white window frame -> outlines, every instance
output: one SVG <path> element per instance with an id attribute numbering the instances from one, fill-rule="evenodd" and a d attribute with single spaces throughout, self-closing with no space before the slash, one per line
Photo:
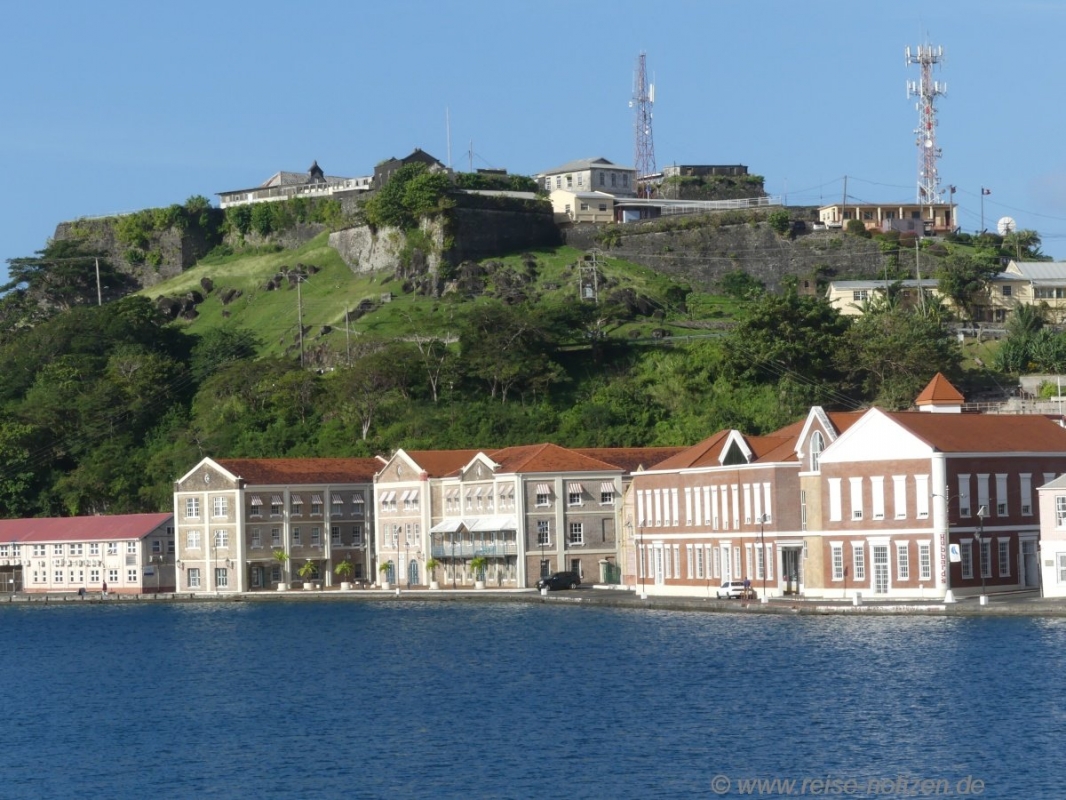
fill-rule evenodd
<path id="1" fill-rule="evenodd" d="M 1008 484 L 1008 475 L 1004 473 L 998 473 L 995 475 L 996 487 L 996 517 L 1005 517 L 1009 516 Z"/>
<path id="2" fill-rule="evenodd" d="M 186 550 L 200 550 L 202 541 L 200 530 L 190 530 L 186 532 Z M 109 554 L 112 554 L 109 546 Z"/>
<path id="3" fill-rule="evenodd" d="M 830 543 L 831 557 L 832 581 L 842 581 L 844 578 L 844 567 L 843 542 L 834 542 Z"/>
<path id="4" fill-rule="evenodd" d="M 198 497 L 187 497 L 185 504 L 185 519 L 200 519 L 200 506 Z"/>
<path id="5" fill-rule="evenodd" d="M 896 542 L 896 567 L 897 580 L 902 581 L 906 581 L 910 580 L 910 570 L 909 543 L 905 542 Z"/>
<path id="6" fill-rule="evenodd" d="M 998 548 L 998 573 L 1000 577 L 1010 577 L 1010 540 L 1007 538 L 1000 538 L 997 540 Z"/>
<path id="7" fill-rule="evenodd" d="M 570 522 L 568 529 L 568 544 L 571 546 L 584 546 L 584 524 L 581 522 Z"/>
<path id="8" fill-rule="evenodd" d="M 854 580 L 856 583 L 865 581 L 865 547 L 864 543 L 852 542 L 853 556 L 853 568 Z"/>
<path id="9" fill-rule="evenodd" d="M 187 587 L 191 589 L 201 588 L 201 577 L 199 568 L 188 568 L 186 572 L 187 578 Z"/>
<path id="10" fill-rule="evenodd" d="M 1023 473 L 1019 475 L 1020 497 L 1020 509 L 1022 516 L 1031 516 L 1033 513 L 1032 500 L 1032 481 L 1030 473 Z"/>
<path id="11" fill-rule="evenodd" d="M 226 496 L 214 496 L 212 499 L 212 505 L 213 509 L 212 514 L 213 517 L 226 517 L 228 514 L 228 504 Z"/>
<path id="12" fill-rule="evenodd" d="M 928 542 L 918 542 L 919 568 L 919 580 L 924 581 L 932 580 L 932 557 L 931 544 Z"/>
<path id="13" fill-rule="evenodd" d="M 550 526 L 550 520 L 537 520 L 537 547 L 551 547 Z"/>
<path id="14" fill-rule="evenodd" d="M 224 529 L 216 529 L 213 533 L 214 548 L 219 549 L 228 549 L 229 545 L 228 530 Z"/>
<path id="15" fill-rule="evenodd" d="M 959 516 L 963 518 L 967 518 L 971 517 L 971 501 L 970 488 L 971 478 L 970 474 L 958 474 L 958 494 Z"/>
<path id="16" fill-rule="evenodd" d="M 907 519 L 906 475 L 893 475 L 894 511 L 895 519 Z"/>
<path id="17" fill-rule="evenodd" d="M 849 479 L 851 510 L 851 519 L 854 521 L 860 521 L 864 518 L 863 497 L 863 481 L 862 477 L 850 477 Z"/>

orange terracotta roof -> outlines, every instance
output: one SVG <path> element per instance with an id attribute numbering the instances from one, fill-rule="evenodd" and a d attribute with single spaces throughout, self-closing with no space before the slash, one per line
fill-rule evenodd
<path id="1" fill-rule="evenodd" d="M 173 519 L 173 513 L 150 513 L 121 515 L 18 519 L 0 520 L 0 543 L 22 542 L 70 542 L 139 540 Z"/>
<path id="2" fill-rule="evenodd" d="M 405 451 L 412 460 L 432 478 L 440 478 L 455 472 L 470 462 L 482 450 L 470 449 L 468 450 L 433 450 Z"/>
<path id="3" fill-rule="evenodd" d="M 920 406 L 934 404 L 962 404 L 965 398 L 947 379 L 942 373 L 938 371 L 916 399 L 915 405 Z"/>
<path id="4" fill-rule="evenodd" d="M 908 412 L 882 412 L 941 453 L 1002 453 L 1023 452 L 1066 453 L 1066 430 L 1045 416 L 1033 415 L 933 414 L 925 412 L 912 411 Z"/>
<path id="5" fill-rule="evenodd" d="M 536 445 L 518 446 L 503 449 L 486 454 L 494 461 L 501 465 L 501 471 L 506 473 L 543 472 L 598 472 L 619 470 L 620 468 L 593 457 L 549 443 Z"/>
<path id="6" fill-rule="evenodd" d="M 377 458 L 294 458 L 290 459 L 217 459 L 216 463 L 231 473 L 240 477 L 249 485 L 265 485 L 327 483 L 359 483 L 372 482 L 376 473 L 381 470 L 383 463 Z"/>
<path id="7" fill-rule="evenodd" d="M 718 465 L 718 460 L 722 449 L 730 434 L 730 430 L 721 430 L 706 439 L 691 447 L 685 449 L 679 453 L 652 466 L 654 470 L 666 470 Z"/>
<path id="8" fill-rule="evenodd" d="M 688 448 L 682 447 L 635 447 L 633 448 L 574 448 L 574 451 L 608 463 L 623 470 L 627 473 L 632 473 L 642 468 L 647 469 L 661 461 L 681 453 Z"/>

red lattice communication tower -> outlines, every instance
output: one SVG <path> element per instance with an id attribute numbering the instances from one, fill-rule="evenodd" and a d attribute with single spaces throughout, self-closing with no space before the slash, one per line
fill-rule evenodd
<path id="1" fill-rule="evenodd" d="M 919 151 L 919 163 L 917 197 L 918 203 L 940 203 L 942 199 L 937 163 L 942 153 L 936 142 L 936 129 L 937 125 L 935 99 L 947 93 L 947 84 L 933 80 L 933 67 L 940 64 L 943 59 L 943 48 L 929 45 L 919 45 L 913 54 L 909 45 L 906 49 L 906 65 L 919 64 L 920 82 L 907 81 L 908 98 L 917 96 L 916 108 L 919 112 L 919 127 L 915 129 L 916 141 Z"/>
<path id="2" fill-rule="evenodd" d="M 648 82 L 646 66 L 646 54 L 642 52 L 638 55 L 633 99 L 630 104 L 635 112 L 635 166 L 638 185 L 638 195 L 650 196 L 650 184 L 645 179 L 656 172 L 652 126 L 652 110 L 654 103 L 654 86 Z"/>

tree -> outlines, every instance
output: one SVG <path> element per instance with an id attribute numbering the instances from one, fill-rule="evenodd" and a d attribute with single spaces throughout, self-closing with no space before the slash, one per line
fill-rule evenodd
<path id="1" fill-rule="evenodd" d="M 552 342 L 547 332 L 540 324 L 544 321 L 527 306 L 511 307 L 497 301 L 490 301 L 474 308 L 460 331 L 460 350 L 463 364 L 468 375 L 485 383 L 492 398 L 498 398 L 505 404 L 511 390 L 527 388 L 543 391 L 563 378 L 562 369 L 551 359 Z"/>
<path id="2" fill-rule="evenodd" d="M 942 260 L 936 274 L 940 293 L 951 300 L 955 306 L 967 319 L 974 320 L 980 299 L 987 295 L 988 287 L 991 281 L 999 272 L 998 262 L 990 258 L 969 255 L 955 251 Z"/>
<path id="3" fill-rule="evenodd" d="M 744 300 L 755 294 L 765 291 L 765 283 L 759 281 L 743 270 L 738 269 L 723 275 L 719 282 L 721 289 L 726 295 L 739 300 Z"/>
<path id="4" fill-rule="evenodd" d="M 789 287 L 782 295 L 763 294 L 748 304 L 733 331 L 724 341 L 723 369 L 726 375 L 748 383 L 780 383 L 782 401 L 791 413 L 800 414 L 805 406 L 821 403 L 836 389 L 843 377 L 837 354 L 843 337 L 851 322 L 821 298 L 798 295 L 794 287 Z"/>
<path id="5" fill-rule="evenodd" d="M 913 310 L 896 306 L 866 314 L 856 319 L 846 334 L 839 355 L 840 365 L 852 383 L 860 387 L 866 397 L 885 407 L 898 409 L 907 408 L 936 371 L 951 374 L 959 368 L 961 355 L 957 339 L 935 318 Z"/>

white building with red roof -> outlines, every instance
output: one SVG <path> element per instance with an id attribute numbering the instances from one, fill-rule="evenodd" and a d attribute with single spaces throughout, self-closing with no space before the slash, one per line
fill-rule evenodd
<path id="1" fill-rule="evenodd" d="M 377 458 L 299 459 L 204 459 L 174 483 L 174 498 L 179 592 L 219 593 L 284 589 L 297 582 L 307 588 L 327 586 L 336 582 L 369 582 L 372 562 L 373 480 L 384 462 Z M 350 563 L 350 574 L 335 575 L 337 566 Z"/>
<path id="2" fill-rule="evenodd" d="M 173 514 L 168 513 L 0 520 L 0 590 L 33 593 L 77 592 L 81 590 L 99 592 L 105 589 L 110 593 L 129 594 L 172 592 L 175 586 Z"/>

